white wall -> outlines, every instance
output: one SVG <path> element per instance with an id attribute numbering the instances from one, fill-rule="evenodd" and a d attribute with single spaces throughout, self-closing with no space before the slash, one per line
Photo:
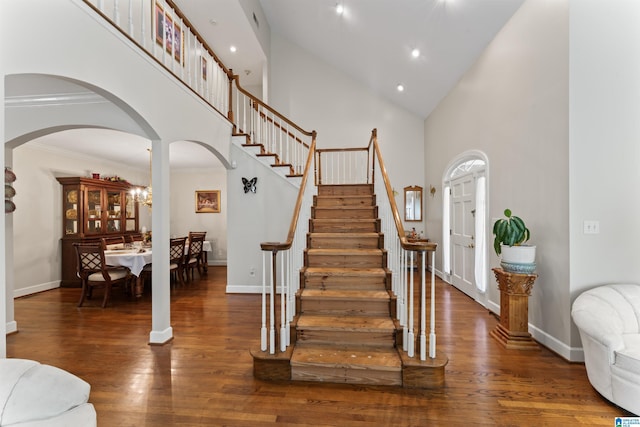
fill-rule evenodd
<path id="1" fill-rule="evenodd" d="M 227 170 L 220 165 L 216 168 L 189 170 L 171 170 L 171 209 L 170 228 L 172 236 L 187 236 L 190 231 L 207 231 L 206 240 L 211 241 L 212 251 L 208 253 L 208 264 L 213 265 L 227 265 L 227 221 L 229 209 L 227 202 Z M 220 190 L 220 213 L 195 213 L 195 190 Z"/>
<path id="2" fill-rule="evenodd" d="M 55 177 L 74 176 L 88 176 L 92 172 L 99 172 L 103 176 L 118 175 L 132 182 L 148 182 L 147 173 L 102 160 L 53 150 L 39 144 L 38 139 L 30 143 L 24 144 L 13 151 L 13 168 L 19 176 L 15 183 L 16 194 L 14 198 L 17 208 L 13 215 L 14 269 L 14 297 L 58 287 L 61 276 L 61 249 L 60 240 L 62 236 L 62 188 Z M 146 208 L 141 208 L 140 213 L 144 219 Z M 150 219 L 145 223 L 149 227 Z"/>
<path id="3" fill-rule="evenodd" d="M 537 266 L 538 277 L 529 304 L 530 329 L 536 338 L 567 357 L 570 351 L 569 240 L 569 149 L 568 144 L 569 96 L 569 9 L 567 0 L 531 0 L 524 3 L 473 66 L 425 122 L 425 184 L 440 187 L 446 167 L 455 157 L 468 150 L 482 150 L 488 157 L 488 231 L 506 207 L 525 220 L 532 233 L 531 243 L 538 245 Z M 439 191 L 426 208 L 428 236 L 441 243 L 442 195 Z M 492 310 L 499 311 L 499 295 L 493 274 L 488 273 L 488 304 Z M 489 267 L 499 267 L 498 257 L 490 249 Z M 441 268 L 442 257 L 438 257 L 437 268 Z M 492 246 L 493 240 L 489 234 L 487 244 Z"/>
<path id="4" fill-rule="evenodd" d="M 637 121 L 640 115 L 640 47 L 640 2 L 620 0 L 601 1 L 595 0 L 571 0 L 570 43 L 570 178 L 571 210 L 570 247 L 571 294 L 572 300 L 585 290 L 600 284 L 620 282 L 640 283 L 640 263 L 637 243 L 640 236 L 638 188 L 640 184 L 640 128 Z M 584 235 L 582 229 L 584 220 L 597 220 L 600 224 L 600 235 Z M 579 345 L 579 338 L 575 330 L 572 334 L 572 345 Z"/>
<path id="5" fill-rule="evenodd" d="M 161 267 L 169 262 L 159 254 L 168 249 L 170 204 L 166 195 L 169 188 L 169 143 L 182 140 L 196 141 L 206 147 L 228 167 L 232 126 L 223 115 L 215 111 L 152 59 L 79 0 L 44 2 L 36 0 L 19 0 L 5 3 L 0 17 L 3 39 L 1 55 L 3 85 L 7 82 L 7 75 L 39 74 L 75 82 L 104 97 L 126 113 L 137 126 L 137 134 L 152 140 L 154 175 L 153 179 L 154 197 L 153 225 L 154 237 L 160 243 L 152 261 Z M 170 295 L 165 284 L 169 282 L 168 268 L 154 269 L 154 285 L 150 342 L 162 343 L 173 337 L 170 322 Z M 0 293 L 14 288 L 7 273 L 0 283 Z M 129 128 L 130 123 L 123 129 L 102 123 L 102 117 L 96 115 L 94 125 L 124 130 Z M 21 135 L 9 144 L 16 146 L 31 139 L 31 135 Z M 12 300 L 8 300 L 5 312 L 8 322 L 12 321 Z M 4 129 L 5 147 L 8 135 L 15 135 L 8 121 Z M 0 241 L 4 245 L 10 229 L 0 231 Z M 30 131 L 42 131 L 42 123 L 33 122 Z M 72 127 L 76 124 L 72 116 L 60 126 Z M 4 103 L 0 114 L 5 115 Z"/>
<path id="6" fill-rule="evenodd" d="M 373 129 L 378 128 L 378 137 L 387 170 L 394 188 L 401 193 L 403 187 L 411 185 L 422 185 L 424 177 L 423 119 L 374 94 L 360 82 L 349 77 L 293 43 L 272 32 L 270 67 L 270 105 L 306 130 L 318 132 L 318 148 L 352 147 L 366 147 Z M 418 230 L 424 229 L 423 224 L 411 223 Z M 403 200 L 400 195 L 397 200 L 402 207 Z"/>
<path id="7" fill-rule="evenodd" d="M 228 171 L 228 191 L 227 200 L 231 214 L 228 218 L 229 235 L 228 240 L 227 292 L 248 293 L 261 292 L 263 253 L 260 247 L 261 242 L 282 242 L 286 241 L 292 214 L 298 194 L 299 189 L 264 163 L 256 160 L 255 156 L 245 151 L 235 143 L 232 148 L 232 158 L 237 168 Z M 244 193 L 243 177 L 248 179 L 257 178 L 257 193 Z"/>

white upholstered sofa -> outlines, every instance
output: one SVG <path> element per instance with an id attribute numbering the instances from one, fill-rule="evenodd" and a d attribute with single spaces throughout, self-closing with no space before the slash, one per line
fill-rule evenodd
<path id="1" fill-rule="evenodd" d="M 599 286 L 584 292 L 576 298 L 572 306 L 572 317 L 580 332 L 588 378 L 593 387 L 603 396 L 615 404 L 635 414 L 640 416 L 640 284 L 616 284 Z"/>
<path id="2" fill-rule="evenodd" d="M 0 360 L 0 426 L 25 427 L 91 427 L 97 425 L 95 408 L 88 401 L 91 386 L 83 380 L 64 370 L 30 360 L 9 358 Z"/>

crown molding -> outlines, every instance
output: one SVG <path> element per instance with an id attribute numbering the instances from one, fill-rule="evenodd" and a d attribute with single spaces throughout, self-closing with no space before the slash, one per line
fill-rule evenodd
<path id="1" fill-rule="evenodd" d="M 95 93 L 89 92 L 77 92 L 75 93 L 67 93 L 45 94 L 30 95 L 10 96 L 5 97 L 5 108 L 39 107 L 70 105 L 81 105 L 106 103 L 110 102 L 103 97 Z"/>

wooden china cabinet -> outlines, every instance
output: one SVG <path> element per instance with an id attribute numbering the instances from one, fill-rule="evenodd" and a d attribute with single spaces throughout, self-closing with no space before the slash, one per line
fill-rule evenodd
<path id="1" fill-rule="evenodd" d="M 59 177 L 58 181 L 62 186 L 62 222 L 61 287 L 73 287 L 80 286 L 80 281 L 76 274 L 76 256 L 73 243 L 80 242 L 97 242 L 103 237 L 131 234 L 138 231 L 138 205 L 130 194 L 131 184 L 123 182 L 115 182 L 82 177 Z"/>

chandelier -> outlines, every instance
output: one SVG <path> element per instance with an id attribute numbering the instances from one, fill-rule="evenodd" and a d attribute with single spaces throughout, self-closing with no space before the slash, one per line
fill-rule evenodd
<path id="1" fill-rule="evenodd" d="M 151 149 L 146 149 L 149 153 L 149 158 L 150 184 L 147 188 L 138 187 L 132 188 L 130 192 L 135 202 L 139 203 L 150 208 L 152 207 L 152 188 L 151 184 L 152 164 L 152 153 Z"/>

